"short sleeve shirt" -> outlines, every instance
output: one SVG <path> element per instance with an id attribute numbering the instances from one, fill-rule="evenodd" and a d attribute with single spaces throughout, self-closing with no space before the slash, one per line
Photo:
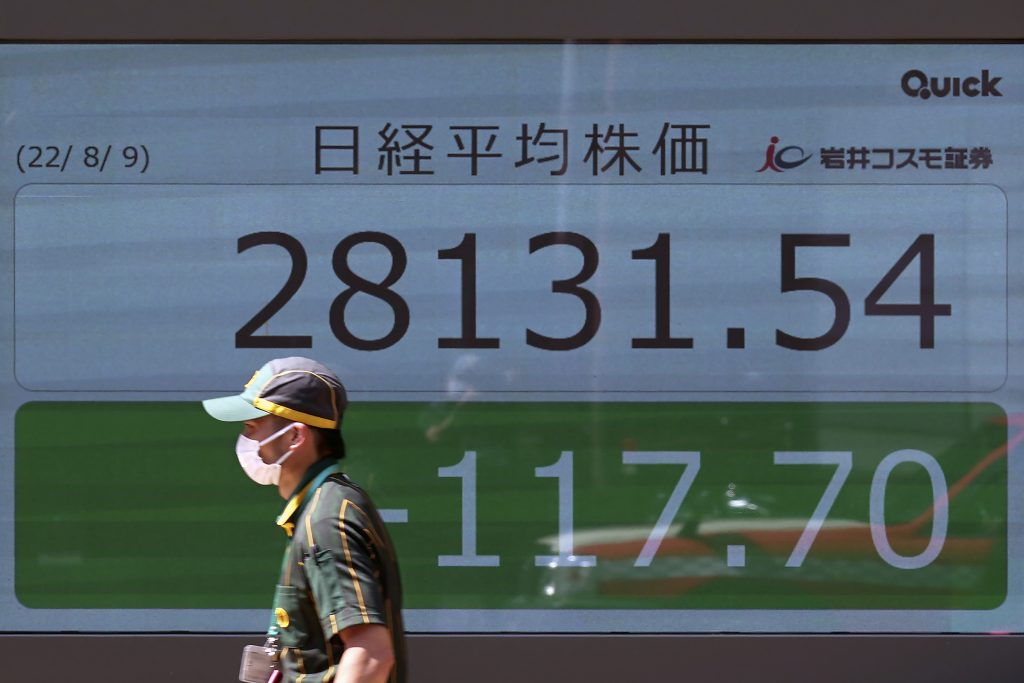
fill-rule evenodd
<path id="1" fill-rule="evenodd" d="M 290 500 L 278 522 L 292 535 L 282 563 L 281 575 L 275 596 L 272 626 L 279 638 L 283 683 L 331 683 L 344 648 L 340 634 L 346 628 L 362 624 L 377 624 L 388 628 L 396 658 L 388 683 L 403 683 L 407 680 L 404 632 L 401 614 L 401 585 L 394 549 L 386 528 L 369 496 L 341 472 L 331 474 L 313 491 L 308 483 Z"/>

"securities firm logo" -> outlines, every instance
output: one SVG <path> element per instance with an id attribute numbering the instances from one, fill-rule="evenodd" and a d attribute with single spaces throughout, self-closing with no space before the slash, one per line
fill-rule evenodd
<path id="1" fill-rule="evenodd" d="M 901 80 L 901 87 L 904 93 L 910 97 L 923 99 L 953 97 L 1002 97 L 1002 93 L 996 87 L 1003 77 L 990 78 L 989 70 L 983 69 L 980 77 L 930 77 L 922 71 L 917 69 L 910 69 L 903 74 Z"/>
<path id="2" fill-rule="evenodd" d="M 775 172 L 782 172 L 796 168 L 808 161 L 814 155 L 808 154 L 799 146 L 787 146 L 776 150 L 776 146 L 780 140 L 778 136 L 772 136 L 765 152 L 765 162 L 757 172 L 761 173 L 769 169 Z"/>

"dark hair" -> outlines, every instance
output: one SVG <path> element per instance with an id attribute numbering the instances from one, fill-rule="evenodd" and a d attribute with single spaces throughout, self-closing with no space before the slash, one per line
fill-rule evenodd
<path id="1" fill-rule="evenodd" d="M 317 434 L 317 442 L 321 456 L 340 460 L 344 458 L 346 454 L 345 444 L 340 431 L 335 428 L 331 428 L 309 427 L 313 432 Z"/>
<path id="2" fill-rule="evenodd" d="M 311 432 L 315 434 L 318 451 L 321 458 L 332 458 L 338 460 L 344 459 L 347 450 L 339 429 L 335 428 L 323 428 L 307 425 Z M 281 416 L 273 415 L 276 423 L 282 427 L 294 421 Z"/>

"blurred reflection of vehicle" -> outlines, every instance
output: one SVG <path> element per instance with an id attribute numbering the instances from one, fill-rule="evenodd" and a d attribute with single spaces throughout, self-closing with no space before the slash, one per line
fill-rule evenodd
<path id="1" fill-rule="evenodd" d="M 460 408 L 476 396 L 476 384 L 475 371 L 481 358 L 476 354 L 464 353 L 457 357 L 446 379 L 445 385 L 446 401 L 442 403 L 432 403 L 423 420 L 424 435 L 428 442 L 437 442 L 454 421 Z"/>
<path id="2" fill-rule="evenodd" d="M 597 557 L 594 567 L 549 567 L 536 589 L 550 606 L 591 604 L 590 599 L 612 606 L 616 597 L 679 599 L 701 593 L 726 594 L 742 585 L 745 592 L 754 586 L 765 595 L 840 595 L 852 603 L 865 594 L 878 601 L 889 595 L 939 596 L 973 590 L 1005 593 L 1005 578 L 1000 579 L 1001 590 L 987 584 L 993 572 L 1000 575 L 999 559 L 1005 551 L 1005 506 L 987 505 L 985 474 L 1024 438 L 1023 430 L 1003 445 L 984 456 L 948 489 L 948 496 L 935 501 L 908 522 L 884 525 L 884 537 L 897 556 L 914 557 L 924 552 L 930 541 L 935 510 L 954 501 L 971 507 L 974 523 L 949 526 L 939 556 L 924 568 L 909 570 L 889 566 L 880 556 L 871 524 L 863 519 L 825 518 L 807 555 L 792 565 L 792 555 L 807 526 L 808 520 L 774 512 L 776 500 L 766 497 L 760 499 L 730 482 L 724 490 L 694 487 L 662 541 L 650 566 L 635 565 L 651 533 L 651 526 L 620 526 L 577 530 L 574 535 L 574 552 Z M 558 536 L 540 538 L 537 543 L 551 553 L 559 547 Z M 1009 419 L 1009 424 L 1024 428 L 1024 417 Z"/>

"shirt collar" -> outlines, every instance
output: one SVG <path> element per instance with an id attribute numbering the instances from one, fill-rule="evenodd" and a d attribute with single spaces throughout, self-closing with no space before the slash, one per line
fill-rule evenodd
<path id="1" fill-rule="evenodd" d="M 332 458 L 322 458 L 311 465 L 306 471 L 287 502 L 283 510 L 276 520 L 277 525 L 283 528 L 288 537 L 292 536 L 296 520 L 303 510 L 314 479 L 325 469 L 337 463 Z"/>

